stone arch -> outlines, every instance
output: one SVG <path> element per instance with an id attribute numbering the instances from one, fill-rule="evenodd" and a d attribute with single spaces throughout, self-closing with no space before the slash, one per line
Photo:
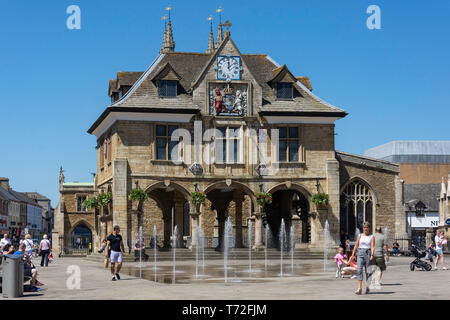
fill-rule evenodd
<path id="1" fill-rule="evenodd" d="M 358 176 L 354 176 L 341 186 L 340 191 L 340 226 L 341 242 L 344 241 L 344 235 L 347 234 L 345 238 L 355 239 L 357 233 L 362 231 L 362 223 L 365 221 L 370 221 L 372 231 L 376 222 L 376 208 L 378 204 L 378 199 L 371 185 L 363 178 Z"/>
<path id="2" fill-rule="evenodd" d="M 186 221 L 186 214 L 188 222 L 190 218 L 185 211 L 185 204 L 187 200 L 189 204 L 190 193 L 187 189 L 180 185 L 171 181 L 170 182 L 166 181 L 162 181 L 154 182 L 144 189 L 148 195 L 150 200 L 154 201 L 159 208 L 156 215 L 156 207 L 151 210 L 147 211 L 143 208 L 142 222 L 137 224 L 144 224 L 144 233 L 153 232 L 148 228 L 151 224 L 160 226 L 157 229 L 159 239 L 162 239 L 159 243 L 165 247 L 171 247 L 171 242 L 170 238 L 173 234 L 174 226 L 177 225 L 179 230 L 183 233 L 178 234 L 181 242 L 184 236 L 188 236 L 191 232 L 191 224 Z M 166 196 L 165 190 L 172 193 L 170 196 Z M 153 218 L 147 215 L 152 212 Z M 166 190 L 170 188 L 173 190 Z"/>
<path id="3" fill-rule="evenodd" d="M 298 242 L 305 243 L 311 243 L 313 228 L 310 214 L 314 207 L 311 200 L 311 194 L 303 184 L 288 182 L 285 182 L 274 185 L 267 191 L 272 194 L 272 203 L 265 206 L 265 211 L 267 224 L 270 229 L 272 237 L 272 241 L 268 243 L 269 246 L 276 247 L 279 245 L 280 228 L 284 219 L 286 234 L 290 233 L 290 227 L 293 225 Z M 291 213 L 295 210 L 296 214 Z"/>
<path id="4" fill-rule="evenodd" d="M 366 185 L 370 190 L 374 199 L 375 206 L 379 204 L 379 201 L 377 195 L 372 186 L 367 180 L 361 177 L 356 175 L 357 176 L 354 176 L 348 180 L 343 184 L 341 186 L 340 190 L 340 194 L 342 194 L 343 190 L 351 183 L 356 182 L 354 181 L 360 182 Z"/>
<path id="5" fill-rule="evenodd" d="M 70 236 L 70 240 L 71 244 L 70 247 L 74 246 L 73 245 L 73 233 L 79 226 L 83 226 L 87 228 L 90 232 L 90 237 L 91 247 L 93 251 L 95 246 L 94 244 L 95 230 L 93 226 L 88 222 L 84 219 L 82 219 L 78 221 L 69 229 L 69 231 L 68 235 Z"/>
<path id="6" fill-rule="evenodd" d="M 311 200 L 312 196 L 311 194 L 306 187 L 301 184 L 297 183 L 291 183 L 290 187 L 288 188 L 285 182 L 281 183 L 274 186 L 270 189 L 267 191 L 272 194 L 279 190 L 287 190 L 292 189 L 299 192 L 304 195 L 308 202 L 309 207 L 310 209 L 314 208 L 313 204 Z"/>
<path id="7" fill-rule="evenodd" d="M 171 181 L 170 181 L 169 185 L 166 185 L 164 181 L 158 181 L 160 182 L 156 182 L 148 186 L 144 191 L 149 194 L 152 191 L 155 189 L 161 188 L 165 189 L 164 188 L 172 187 L 177 190 L 185 196 L 188 201 L 190 198 L 190 192 L 182 186 L 178 184 Z"/>
<path id="8" fill-rule="evenodd" d="M 250 198 L 255 209 L 256 208 L 257 208 L 256 198 L 254 194 L 254 193 L 250 187 L 242 183 L 235 181 L 231 181 L 231 185 L 227 185 L 226 181 L 219 181 L 211 184 L 205 188 L 204 193 L 206 194 L 215 189 L 224 188 L 229 188 L 233 187 L 238 188 L 242 188 L 245 192 Z"/>
<path id="9" fill-rule="evenodd" d="M 256 201 L 256 197 L 250 187 L 245 184 L 235 181 L 229 181 L 224 180 L 217 181 L 207 186 L 204 190 L 204 192 L 211 203 L 210 209 L 203 207 L 204 213 L 210 216 L 215 212 L 214 226 L 209 227 L 210 231 L 218 232 L 217 248 L 222 248 L 223 242 L 223 236 L 225 225 L 225 220 L 229 217 L 233 223 L 234 233 L 234 239 L 233 246 L 240 247 L 244 247 L 244 239 L 248 239 L 248 222 L 257 206 Z"/>

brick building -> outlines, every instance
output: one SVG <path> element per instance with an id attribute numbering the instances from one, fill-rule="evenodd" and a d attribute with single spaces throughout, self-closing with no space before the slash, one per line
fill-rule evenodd
<path id="1" fill-rule="evenodd" d="M 449 193 L 445 184 L 450 178 L 450 141 L 416 140 L 407 140 L 405 141 L 394 141 L 366 150 L 364 154 L 371 157 L 398 163 L 400 170 L 399 176 L 402 181 L 404 193 L 402 210 L 407 223 L 407 233 L 415 245 L 424 246 L 430 242 L 431 235 L 438 228 L 448 233 L 448 226 L 445 221 L 450 217 L 447 210 Z"/>
<path id="2" fill-rule="evenodd" d="M 264 228 L 269 227 L 274 239 L 278 238 L 281 222 L 284 218 L 287 232 L 294 225 L 297 245 L 312 248 L 322 248 L 326 221 L 329 225 L 333 241 L 338 244 L 340 230 L 352 238 L 365 220 L 388 227 L 390 237 L 404 237 L 406 232 L 405 220 L 400 218 L 402 192 L 398 164 L 336 151 L 334 137 L 335 122 L 347 115 L 345 111 L 326 102 L 313 94 L 310 78 L 295 76 L 286 65 L 281 65 L 265 54 L 242 54 L 231 37 L 229 21 L 219 25 L 215 44 L 211 27 L 207 53 L 175 52 L 171 20 L 168 22 L 160 54 L 144 72 L 118 72 L 117 78 L 109 82 L 110 104 L 87 131 L 97 137 L 97 174 L 95 178 L 95 190 L 112 191 L 113 199 L 110 208 L 96 216 L 97 239 L 104 237 L 114 224 L 120 224 L 126 247 L 130 247 L 137 236 L 139 226 L 143 226 L 144 236 L 148 239 L 156 226 L 160 245 L 169 246 L 175 224 L 186 241 L 185 245 L 195 244 L 196 225 L 202 226 L 209 247 L 221 246 L 226 217 L 230 218 L 233 226 L 235 247 L 246 246 L 247 232 L 251 232 L 256 248 L 263 245 Z M 127 200 L 131 189 L 136 187 L 145 190 L 149 197 L 141 204 Z M 259 192 L 271 192 L 274 201 L 262 211 L 255 200 Z M 190 194 L 197 190 L 206 193 L 206 201 L 197 209 L 190 204 Z M 329 200 L 327 206 L 318 206 L 311 201 L 315 193 L 328 193 Z M 254 227 L 248 231 L 249 219 Z"/>

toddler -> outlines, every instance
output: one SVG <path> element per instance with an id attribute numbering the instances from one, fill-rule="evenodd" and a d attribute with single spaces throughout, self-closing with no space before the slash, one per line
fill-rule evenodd
<path id="1" fill-rule="evenodd" d="M 338 252 L 335 256 L 334 258 L 335 260 L 337 270 L 336 271 L 336 278 L 340 278 L 339 277 L 343 278 L 342 271 L 342 269 L 344 262 L 343 260 L 347 258 L 347 255 L 344 254 L 344 249 L 341 247 L 339 247 Z"/>

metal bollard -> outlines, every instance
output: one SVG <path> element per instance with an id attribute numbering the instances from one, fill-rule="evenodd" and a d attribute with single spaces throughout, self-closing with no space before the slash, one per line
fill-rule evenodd
<path id="1" fill-rule="evenodd" d="M 10 254 L 3 256 L 3 270 L 2 289 L 3 297 L 10 298 L 20 297 L 23 296 L 24 269 L 23 260 L 23 255 L 14 255 Z"/>

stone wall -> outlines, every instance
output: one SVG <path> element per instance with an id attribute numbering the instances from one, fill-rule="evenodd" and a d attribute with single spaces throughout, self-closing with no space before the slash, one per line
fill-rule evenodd
<path id="1" fill-rule="evenodd" d="M 390 163 L 378 162 L 378 167 L 369 165 L 364 162 L 364 158 L 357 156 L 353 157 L 347 154 L 338 156 L 339 161 L 340 181 L 341 191 L 352 179 L 359 179 L 366 183 L 373 192 L 375 199 L 375 209 L 372 223 L 373 227 L 379 224 L 383 229 L 388 226 L 389 239 L 389 243 L 393 243 L 393 238 L 397 236 L 404 236 L 406 231 L 406 225 L 396 221 L 404 219 L 406 223 L 406 217 L 401 212 L 401 188 L 398 188 L 398 176 L 399 172 L 398 165 Z M 404 230 L 399 229 L 404 228 Z"/>

